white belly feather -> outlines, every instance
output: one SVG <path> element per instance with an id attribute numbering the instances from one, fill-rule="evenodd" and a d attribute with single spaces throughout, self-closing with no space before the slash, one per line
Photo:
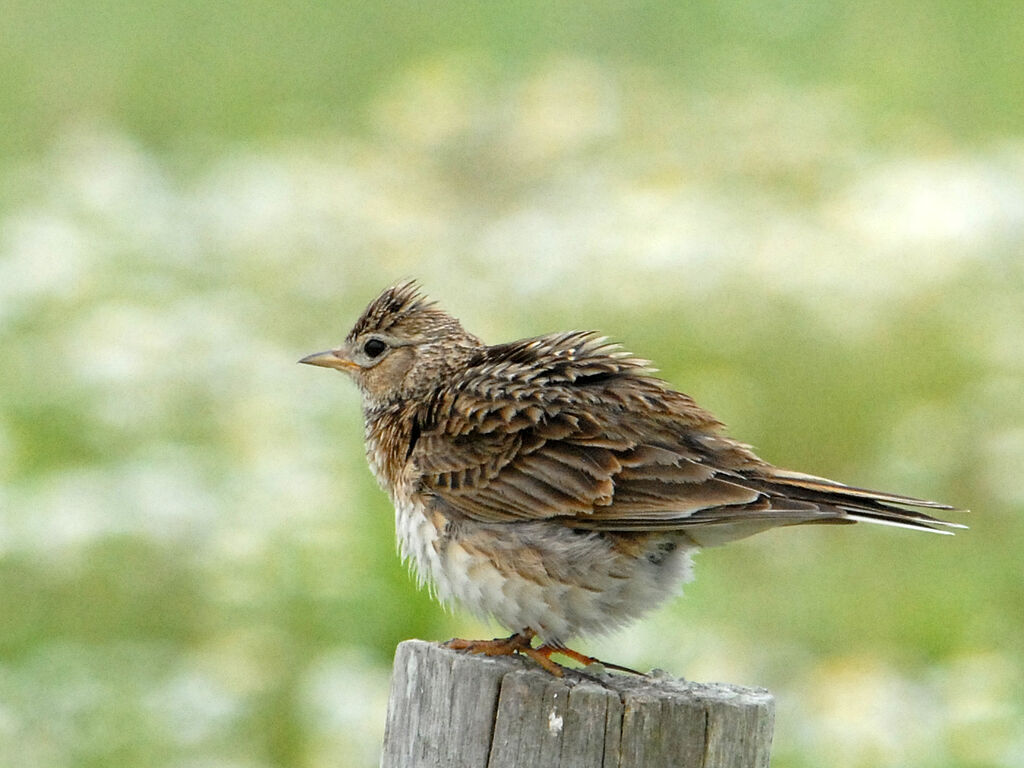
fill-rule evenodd
<path id="1" fill-rule="evenodd" d="M 420 508 L 411 504 L 396 506 L 396 531 L 402 557 L 411 563 L 421 585 L 427 584 L 438 599 L 448 605 L 457 603 L 483 620 L 492 618 L 511 631 L 533 630 L 545 641 L 563 642 L 574 636 L 601 634 L 617 628 L 647 612 L 678 592 L 680 586 L 691 578 L 691 550 L 680 547 L 656 564 L 644 558 L 630 561 L 632 572 L 630 578 L 612 578 L 607 575 L 607 560 L 595 559 L 592 575 L 583 583 L 563 583 L 552 580 L 540 582 L 494 566 L 489 558 L 479 556 L 456 540 L 447 539 L 442 546 L 434 546 L 441 535 Z"/>

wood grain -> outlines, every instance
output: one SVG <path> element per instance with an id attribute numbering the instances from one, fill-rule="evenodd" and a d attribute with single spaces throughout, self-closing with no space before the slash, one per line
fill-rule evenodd
<path id="1" fill-rule="evenodd" d="M 601 674 L 591 677 L 571 672 L 558 680 L 521 657 L 491 658 L 452 651 L 436 644 L 413 640 L 401 643 L 396 651 L 381 768 L 727 768 L 768 768 L 775 706 L 769 691 L 726 684 L 700 684 L 672 678 Z"/>

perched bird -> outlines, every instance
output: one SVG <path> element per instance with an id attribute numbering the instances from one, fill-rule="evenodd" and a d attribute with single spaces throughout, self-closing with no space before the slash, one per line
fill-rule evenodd
<path id="1" fill-rule="evenodd" d="M 593 332 L 570 331 L 489 346 L 465 330 L 458 320 L 427 300 L 413 281 L 388 288 L 369 304 L 340 347 L 303 358 L 300 362 L 340 370 L 356 381 L 362 396 L 369 465 L 395 506 L 396 531 L 402 554 L 443 602 L 456 601 L 482 618 L 492 617 L 514 633 L 511 637 L 485 641 L 451 640 L 449 646 L 486 654 L 526 653 L 556 675 L 562 671 L 549 657 L 556 652 L 585 663 L 595 661 L 564 645 L 573 636 L 606 632 L 639 618 L 672 596 L 691 578 L 691 555 L 700 548 L 722 544 L 779 526 L 863 521 L 945 533 L 959 525 L 934 518 L 920 509 L 952 509 L 945 504 L 853 487 L 821 477 L 777 468 L 756 456 L 749 446 L 723 435 L 720 421 L 652 373 L 649 365 Z"/>

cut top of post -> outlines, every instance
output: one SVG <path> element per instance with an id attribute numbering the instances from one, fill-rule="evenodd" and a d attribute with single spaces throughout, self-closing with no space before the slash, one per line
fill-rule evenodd
<path id="1" fill-rule="evenodd" d="M 769 691 L 725 684 L 700 684 L 672 678 L 603 674 L 595 676 L 570 672 L 560 680 L 520 657 L 489 657 L 459 653 L 432 643 L 414 640 L 401 643 L 396 651 L 381 768 L 678 768 L 768 768 L 775 707 Z"/>

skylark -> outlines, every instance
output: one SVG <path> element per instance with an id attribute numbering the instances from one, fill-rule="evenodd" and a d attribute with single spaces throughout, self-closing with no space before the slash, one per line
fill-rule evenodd
<path id="1" fill-rule="evenodd" d="M 961 526 L 932 517 L 920 509 L 952 509 L 947 505 L 895 494 L 868 490 L 773 466 L 756 456 L 749 446 L 725 436 L 717 418 L 652 374 L 648 364 L 592 332 L 572 331 L 490 346 L 463 329 L 459 321 L 427 300 L 413 281 L 388 288 L 369 304 L 340 347 L 303 358 L 302 363 L 338 369 L 356 381 L 362 395 L 367 455 L 371 468 L 395 506 L 397 536 L 403 557 L 412 561 L 420 582 L 429 582 L 442 602 L 456 601 L 480 617 L 492 617 L 515 634 L 491 641 L 452 640 L 450 646 L 487 654 L 525 653 L 556 675 L 562 669 L 549 658 L 556 652 L 586 663 L 594 662 L 564 645 L 573 636 L 605 632 L 637 619 L 675 594 L 692 576 L 692 553 L 779 526 L 862 521 L 944 533 Z"/>

